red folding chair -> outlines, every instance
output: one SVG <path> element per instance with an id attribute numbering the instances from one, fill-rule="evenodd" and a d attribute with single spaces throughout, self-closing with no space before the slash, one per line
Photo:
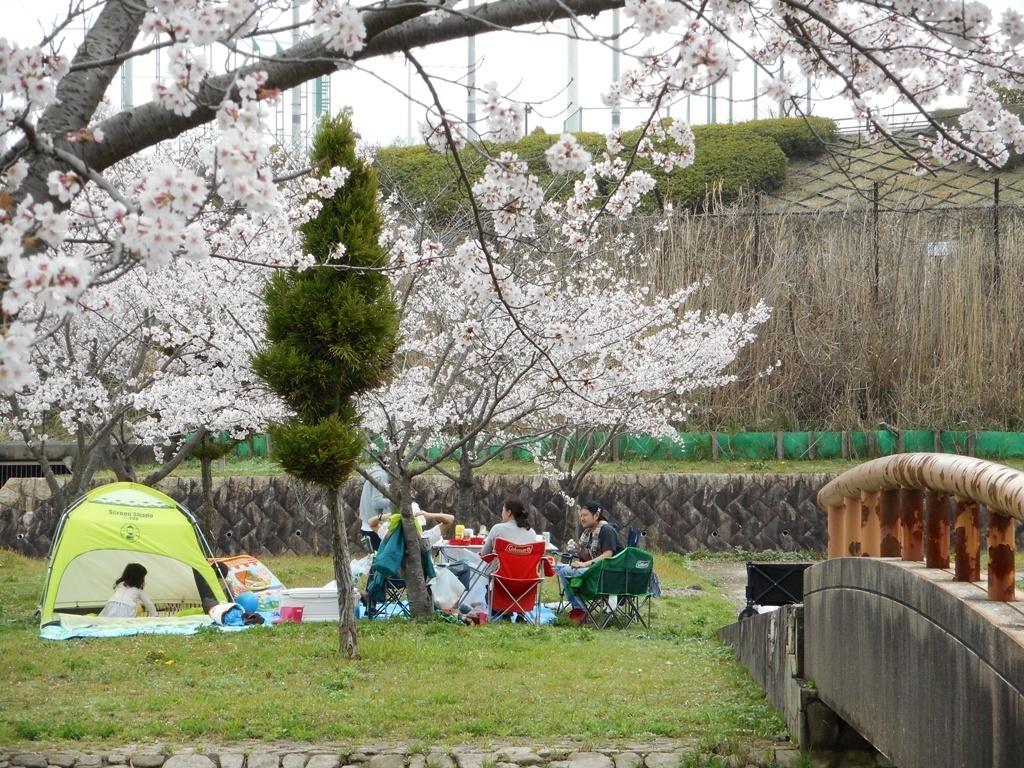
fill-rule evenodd
<path id="1" fill-rule="evenodd" d="M 541 567 L 546 545 L 543 541 L 527 544 L 518 544 L 500 538 L 495 541 L 495 553 L 482 557 L 487 562 L 497 561 L 497 569 L 489 576 L 489 592 L 488 603 L 489 613 L 492 618 L 505 614 L 517 614 L 524 620 L 539 627 L 541 605 L 540 594 L 544 578 Z"/>

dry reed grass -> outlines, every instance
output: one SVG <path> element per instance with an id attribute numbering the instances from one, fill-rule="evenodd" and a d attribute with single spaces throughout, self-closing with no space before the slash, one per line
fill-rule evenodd
<path id="1" fill-rule="evenodd" d="M 714 281 L 694 299 L 702 309 L 735 311 L 763 297 L 774 307 L 773 316 L 735 367 L 740 379 L 728 387 L 699 395 L 688 429 L 833 429 L 874 428 L 1021 429 L 1024 394 L 1020 375 L 1022 352 L 1022 262 L 1018 256 L 1024 248 L 1024 208 L 1000 206 L 997 223 L 992 208 L 902 211 L 872 210 L 777 214 L 746 206 L 711 215 L 679 214 L 665 231 L 645 234 L 651 262 L 633 269 L 660 290 L 672 290 L 710 275 Z M 783 363 L 771 376 L 758 376 L 778 361 Z"/>

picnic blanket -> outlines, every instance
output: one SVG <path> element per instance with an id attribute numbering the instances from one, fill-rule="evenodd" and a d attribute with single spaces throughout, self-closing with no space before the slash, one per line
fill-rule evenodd
<path id="1" fill-rule="evenodd" d="M 54 613 L 54 621 L 40 628 L 40 638 L 52 640 L 64 640 L 76 638 L 99 637 L 119 637 L 143 634 L 166 635 L 172 634 L 183 635 L 195 634 L 203 627 L 215 627 L 223 631 L 240 631 L 248 627 L 234 627 L 219 625 L 205 615 L 180 616 L 176 617 L 147 617 L 125 618 L 88 616 L 60 613 Z"/>

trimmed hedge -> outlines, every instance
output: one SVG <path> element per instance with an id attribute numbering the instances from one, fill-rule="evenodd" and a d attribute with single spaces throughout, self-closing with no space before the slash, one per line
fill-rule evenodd
<path id="1" fill-rule="evenodd" d="M 812 158 L 822 155 L 826 148 L 826 144 L 835 140 L 837 133 L 837 125 L 834 120 L 818 117 L 805 118 L 782 118 L 750 121 L 739 125 L 748 127 L 760 136 L 770 138 L 776 142 L 789 159 Z"/>
<path id="2" fill-rule="evenodd" d="M 638 165 L 651 173 L 657 184 L 658 202 L 695 210 L 706 210 L 714 199 L 727 204 L 735 201 L 742 190 L 772 190 L 781 185 L 786 176 L 788 162 L 785 154 L 773 139 L 759 135 L 743 124 L 714 124 L 693 127 L 696 147 L 695 161 L 689 167 L 668 173 L 653 168 L 649 162 L 641 160 Z M 640 137 L 640 130 L 623 133 L 623 143 L 629 146 L 635 145 Z M 678 149 L 674 141 L 655 143 L 661 149 Z"/>
<path id="3" fill-rule="evenodd" d="M 430 219 L 438 223 L 465 214 L 467 197 L 458 177 L 457 168 L 451 155 L 434 151 L 422 144 L 408 147 L 391 147 L 378 150 L 375 162 L 378 169 L 378 182 L 386 198 L 397 192 L 412 206 L 426 210 Z M 477 168 L 471 167 L 472 178 L 477 178 L 482 173 L 483 163 Z M 470 165 L 475 158 L 467 152 L 462 161 Z"/>
<path id="4" fill-rule="evenodd" d="M 642 160 L 637 165 L 651 172 L 656 181 L 656 193 L 642 204 L 641 211 L 650 211 L 668 202 L 679 208 L 704 209 L 711 191 L 724 203 L 735 201 L 742 190 L 770 191 L 782 185 L 787 171 L 787 158 L 804 158 L 819 155 L 836 135 L 836 122 L 823 118 L 782 118 L 734 124 L 695 126 L 696 160 L 691 167 L 666 174 Z M 420 145 L 411 147 L 390 147 L 377 151 L 379 182 L 387 196 L 397 191 L 413 206 L 425 210 L 430 221 L 440 225 L 468 212 L 467 196 L 459 181 L 452 155 L 434 152 Z M 496 156 L 502 152 L 514 152 L 524 161 L 541 186 L 557 199 L 564 199 L 570 195 L 578 175 L 553 176 L 543 153 L 560 137 L 537 130 L 516 143 L 501 145 L 484 143 L 484 151 Z M 579 143 L 597 158 L 606 150 L 605 138 L 601 133 L 581 132 L 575 134 Z M 462 153 L 462 160 L 473 182 L 482 174 L 487 159 L 470 149 Z M 623 142 L 628 151 L 639 139 L 639 129 L 623 133 Z"/>
<path id="5" fill-rule="evenodd" d="M 411 206 L 423 209 L 431 223 L 442 224 L 468 213 L 468 197 L 460 180 L 457 166 L 451 153 L 435 152 L 422 144 L 408 147 L 389 147 L 378 150 L 376 160 L 379 182 L 386 198 L 397 191 Z M 529 173 L 536 176 L 541 187 L 545 189 L 553 188 L 554 197 L 564 199 L 572 193 L 574 181 L 582 174 L 554 177 L 543 153 L 560 137 L 536 131 L 518 142 L 500 145 L 489 142 L 482 142 L 482 151 L 496 157 L 505 152 L 511 152 L 527 163 Z M 471 147 L 462 152 L 461 159 L 471 183 L 476 182 L 482 175 L 488 159 Z M 602 134 L 580 132 L 575 135 L 579 144 L 596 156 L 605 151 L 605 140 Z"/>

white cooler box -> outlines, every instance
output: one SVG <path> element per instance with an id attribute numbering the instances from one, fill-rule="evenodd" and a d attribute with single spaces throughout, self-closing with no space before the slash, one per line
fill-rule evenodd
<path id="1" fill-rule="evenodd" d="M 330 621 L 337 622 L 339 618 L 337 589 L 333 587 L 323 587 L 319 588 L 303 588 L 283 589 L 280 594 L 280 608 L 291 607 L 299 607 L 303 608 L 302 617 L 302 622 L 317 622 Z"/>

